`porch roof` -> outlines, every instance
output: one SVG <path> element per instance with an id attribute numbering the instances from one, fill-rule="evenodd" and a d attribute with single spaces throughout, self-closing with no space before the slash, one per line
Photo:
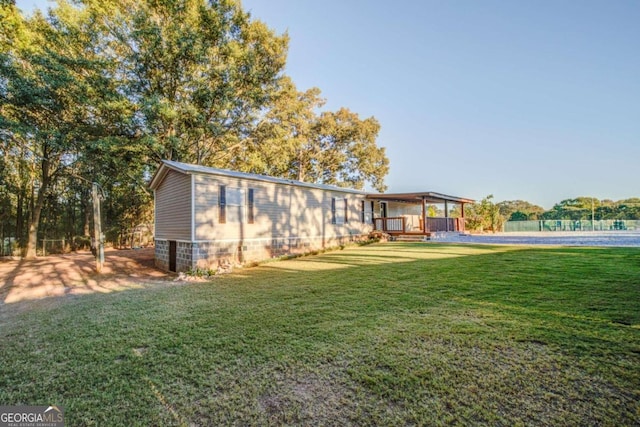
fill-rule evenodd
<path id="1" fill-rule="evenodd" d="M 468 203 L 474 203 L 476 200 L 461 197 L 445 195 L 440 193 L 432 192 L 413 192 L 411 193 L 392 193 L 368 194 L 366 197 L 371 200 L 390 201 L 394 201 L 414 203 L 422 202 L 422 200 L 429 203 L 441 203 L 450 202 L 463 204 Z"/>

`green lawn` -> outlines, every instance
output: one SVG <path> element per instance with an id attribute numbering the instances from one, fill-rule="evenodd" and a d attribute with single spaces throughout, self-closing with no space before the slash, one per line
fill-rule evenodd
<path id="1" fill-rule="evenodd" d="M 0 328 L 0 404 L 63 404 L 69 425 L 388 425 L 638 425 L 640 421 L 640 249 L 476 246 L 437 244 L 388 243 L 353 248 L 246 269 L 203 283 L 75 297 L 56 307 L 18 315 Z"/>

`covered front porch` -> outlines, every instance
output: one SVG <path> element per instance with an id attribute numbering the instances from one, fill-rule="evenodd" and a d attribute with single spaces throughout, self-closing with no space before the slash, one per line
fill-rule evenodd
<path id="1" fill-rule="evenodd" d="M 431 192 L 418 192 L 416 193 L 405 193 L 371 194 L 367 195 L 367 199 L 377 206 L 372 205 L 374 229 L 395 236 L 405 235 L 428 236 L 437 232 L 465 232 L 464 204 L 474 203 L 474 200 Z M 442 216 L 429 216 L 429 208 L 433 205 L 443 205 Z M 459 216 L 450 217 L 450 210 L 451 206 L 459 206 Z"/>

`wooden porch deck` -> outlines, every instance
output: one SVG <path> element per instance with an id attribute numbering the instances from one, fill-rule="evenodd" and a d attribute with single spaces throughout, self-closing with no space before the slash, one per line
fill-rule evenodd
<path id="1" fill-rule="evenodd" d="M 374 218 L 374 229 L 378 231 L 382 231 L 392 236 L 424 236 L 429 237 L 436 232 L 462 232 L 465 230 L 464 223 L 464 218 L 436 217 L 427 217 L 425 222 L 421 217 L 419 224 L 421 228 L 408 230 L 405 216 L 399 217 L 384 217 Z"/>

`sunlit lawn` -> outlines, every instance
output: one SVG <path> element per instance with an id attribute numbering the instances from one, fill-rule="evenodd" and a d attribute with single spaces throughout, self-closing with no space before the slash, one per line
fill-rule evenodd
<path id="1" fill-rule="evenodd" d="M 637 425 L 640 421 L 640 249 L 549 248 L 392 243 L 353 248 L 246 269 L 203 283 L 75 297 L 52 309 L 40 309 L 18 315 L 0 328 L 0 404 L 64 405 L 69 425 L 253 425 L 276 424 L 319 425 L 586 425 Z"/>

